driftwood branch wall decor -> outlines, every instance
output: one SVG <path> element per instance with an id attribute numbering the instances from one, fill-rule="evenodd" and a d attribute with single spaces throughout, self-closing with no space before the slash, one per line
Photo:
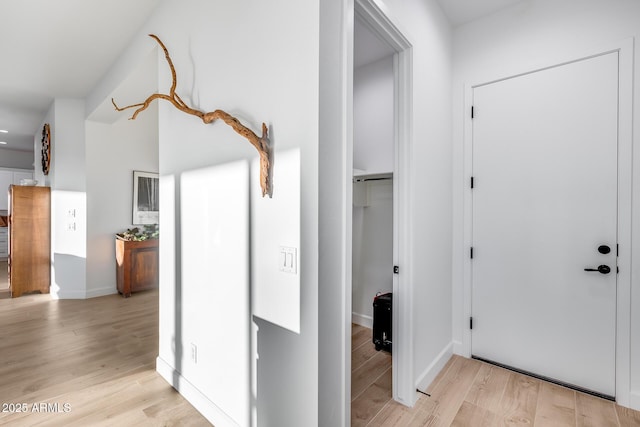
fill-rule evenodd
<path id="1" fill-rule="evenodd" d="M 259 154 L 260 158 L 260 183 L 263 197 L 266 195 L 272 196 L 272 191 L 270 179 L 271 171 L 271 148 L 269 143 L 267 126 L 263 123 L 262 126 L 262 135 L 259 137 L 250 129 L 242 124 L 238 119 L 222 110 L 216 110 L 212 112 L 203 112 L 189 107 L 180 97 L 176 92 L 177 82 L 176 70 L 166 47 L 159 37 L 153 34 L 148 34 L 160 45 L 164 52 L 166 60 L 170 68 L 172 77 L 172 84 L 168 95 L 157 93 L 150 95 L 144 102 L 123 107 L 118 107 L 112 97 L 112 103 L 117 111 L 122 111 L 127 109 L 136 108 L 129 120 L 135 120 L 138 114 L 148 108 L 151 102 L 156 99 L 163 99 L 168 101 L 172 104 L 179 110 L 191 115 L 198 117 L 206 124 L 211 123 L 219 119 L 231 127 L 237 133 L 245 138 L 255 147 Z"/>

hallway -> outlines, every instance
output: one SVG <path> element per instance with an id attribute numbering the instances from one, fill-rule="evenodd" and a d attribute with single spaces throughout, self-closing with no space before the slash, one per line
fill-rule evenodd
<path id="1" fill-rule="evenodd" d="M 612 402 L 588 395 L 478 361 L 454 355 L 428 389 L 428 395 L 417 392 L 417 401 L 413 408 L 408 408 L 393 401 L 391 397 L 392 378 L 391 371 L 391 356 L 384 352 L 376 352 L 371 341 L 371 330 L 358 325 L 352 324 L 352 426 L 386 427 L 451 426 L 465 427 L 505 425 L 554 426 L 570 426 L 627 427 L 640 426 L 640 412 L 621 407 Z"/>

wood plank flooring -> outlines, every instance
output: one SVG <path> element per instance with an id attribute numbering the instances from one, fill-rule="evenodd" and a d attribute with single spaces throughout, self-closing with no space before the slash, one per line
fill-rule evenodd
<path id="1" fill-rule="evenodd" d="M 387 353 L 376 352 L 371 341 L 371 330 L 354 324 L 352 328 L 352 391 L 351 426 L 388 427 L 448 426 L 465 427 L 521 426 L 548 427 L 608 427 L 629 427 L 640 426 L 640 412 L 621 407 L 612 402 L 581 393 L 478 361 L 455 356 L 451 358 L 426 392 L 429 396 L 416 392 L 417 402 L 413 408 L 408 408 L 392 400 L 391 391 L 391 357 Z"/>
<path id="2" fill-rule="evenodd" d="M 51 300 L 48 295 L 25 295 L 19 298 L 0 300 L 0 404 L 26 404 L 26 412 L 16 412 L 17 406 L 0 408 L 0 425 L 19 426 L 205 426 L 210 425 L 201 415 L 155 372 L 158 331 L 158 291 L 145 291 L 126 299 L 116 295 L 84 300 Z M 480 362 L 455 356 L 451 359 L 427 391 L 431 397 L 417 393 L 418 400 L 414 408 L 406 408 L 391 399 L 391 355 L 373 349 L 370 330 L 354 325 L 352 339 L 352 426 L 501 426 L 508 425 L 598 427 L 614 426 L 627 427 L 640 426 L 640 413 L 609 402 Z"/>
<path id="3" fill-rule="evenodd" d="M 139 292 L 127 299 L 114 295 L 84 300 L 51 300 L 49 295 L 31 294 L 17 298 L 0 300 L 0 406 L 0 425 L 21 426 L 205 426 L 212 425 L 155 372 L 155 359 L 158 353 L 158 291 Z M 27 412 L 15 412 L 24 408 Z"/>

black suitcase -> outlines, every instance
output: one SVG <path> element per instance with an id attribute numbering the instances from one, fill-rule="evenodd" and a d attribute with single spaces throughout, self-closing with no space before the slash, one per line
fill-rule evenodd
<path id="1" fill-rule="evenodd" d="M 392 293 L 381 294 L 375 296 L 373 303 L 373 342 L 377 351 L 382 349 L 391 352 L 392 348 Z"/>

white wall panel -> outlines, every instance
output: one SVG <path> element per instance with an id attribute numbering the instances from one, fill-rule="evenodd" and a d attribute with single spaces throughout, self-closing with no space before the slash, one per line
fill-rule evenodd
<path id="1" fill-rule="evenodd" d="M 273 198 L 263 198 L 259 187 L 254 186 L 251 196 L 252 257 L 251 261 L 253 314 L 276 325 L 280 326 L 296 333 L 300 333 L 300 195 L 300 156 L 299 149 L 276 152 L 277 164 L 273 174 L 274 190 Z M 254 159 L 252 166 L 252 180 L 257 181 L 259 177 L 259 159 Z"/>

